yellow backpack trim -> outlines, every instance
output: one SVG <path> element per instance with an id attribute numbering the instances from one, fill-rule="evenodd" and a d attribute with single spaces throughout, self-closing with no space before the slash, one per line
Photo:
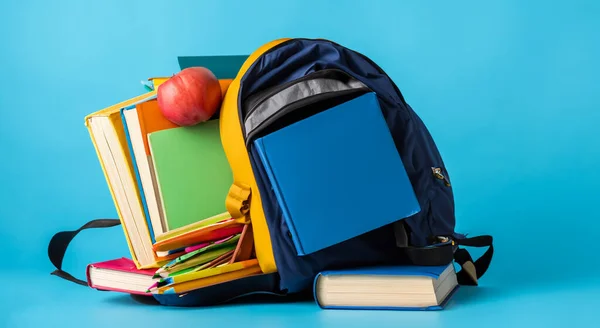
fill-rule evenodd
<path id="1" fill-rule="evenodd" d="M 222 103 L 220 113 L 220 131 L 221 139 L 226 156 L 232 170 L 234 182 L 226 199 L 226 208 L 233 218 L 242 222 L 252 222 L 256 255 L 260 266 L 263 273 L 277 272 L 270 236 L 259 193 L 254 191 L 258 189 L 244 140 L 238 108 L 238 95 L 240 87 L 240 81 L 252 64 L 267 51 L 277 45 L 290 39 L 289 38 L 275 40 L 265 44 L 252 53 L 244 63 L 235 79 L 230 84 Z"/>

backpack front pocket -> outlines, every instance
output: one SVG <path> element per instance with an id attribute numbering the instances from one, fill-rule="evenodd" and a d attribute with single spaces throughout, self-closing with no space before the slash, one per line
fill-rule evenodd
<path id="1" fill-rule="evenodd" d="M 251 144 L 255 139 L 307 118 L 313 115 L 353 99 L 370 91 L 365 85 L 351 77 L 345 72 L 335 69 L 318 71 L 288 83 L 264 90 L 250 97 L 244 102 L 243 119 L 243 126 L 247 145 Z"/>
<path id="2" fill-rule="evenodd" d="M 279 119 L 269 118 L 274 123 L 299 113 L 313 111 L 312 104 L 318 104 L 319 112 L 297 121 L 285 121 L 280 128 L 268 133 L 264 130 L 252 140 L 250 151 L 258 155 L 254 160 L 263 168 L 276 198 L 296 249 L 296 254 L 302 256 L 316 252 L 405 218 L 418 212 L 420 207 L 380 108 L 377 96 L 370 92 L 328 108 L 321 107 L 324 101 L 308 102 L 307 107 L 296 107 L 296 111 L 279 111 Z M 306 99 L 314 100 L 317 96 Z"/>

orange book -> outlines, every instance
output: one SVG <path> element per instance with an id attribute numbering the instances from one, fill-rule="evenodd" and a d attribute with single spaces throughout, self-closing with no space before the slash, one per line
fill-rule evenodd
<path id="1" fill-rule="evenodd" d="M 241 270 L 246 268 L 253 267 L 258 265 L 257 259 L 249 259 L 249 260 L 218 266 L 212 266 L 199 270 L 197 269 L 187 272 L 173 275 L 164 279 L 166 283 L 165 285 L 172 284 L 172 285 L 179 284 L 195 280 L 207 278 L 213 276 L 224 274 L 230 272 Z"/>
<path id="2" fill-rule="evenodd" d="M 228 220 L 202 227 L 168 239 L 156 242 L 153 246 L 154 251 L 157 252 L 170 251 L 210 241 L 221 239 L 242 232 L 244 225 L 239 223 L 233 219 Z"/>
<path id="3" fill-rule="evenodd" d="M 184 252 L 178 252 L 180 253 L 176 253 L 170 254 L 166 256 L 158 256 L 157 254 L 156 261 L 159 263 L 163 263 L 167 261 L 170 261 L 184 254 L 182 253 Z"/>
<path id="4" fill-rule="evenodd" d="M 150 156 L 150 150 L 147 135 L 151 133 L 171 128 L 179 127 L 165 118 L 159 108 L 157 99 L 154 99 L 137 105 L 137 112 L 141 130 L 144 137 L 144 147 L 147 155 Z M 219 80 L 223 97 L 224 96 L 232 80 L 230 79 L 223 80 Z"/>
<path id="5" fill-rule="evenodd" d="M 137 105 L 136 104 L 141 131 L 144 137 L 144 147 L 147 155 L 150 156 L 150 150 L 147 135 L 151 133 L 171 128 L 179 127 L 165 118 L 159 108 L 157 98 Z M 219 80 L 221 87 L 222 96 L 224 96 L 228 88 L 232 81 L 231 79 Z"/>
<path id="6" fill-rule="evenodd" d="M 219 80 L 221 88 L 222 94 L 223 98 L 224 97 L 227 90 L 232 81 L 232 79 L 222 79 L 220 80 Z"/>
<path id="7" fill-rule="evenodd" d="M 178 126 L 165 118 L 159 108 L 157 98 L 149 101 L 136 105 L 137 113 L 139 121 L 139 124 L 143 138 L 144 146 L 147 156 L 151 155 L 150 149 L 147 136 L 150 133 L 167 129 L 179 127 Z"/>
<path id="8" fill-rule="evenodd" d="M 155 293 L 162 294 L 184 293 L 193 290 L 213 285 L 230 281 L 257 274 L 261 274 L 262 272 L 257 260 L 250 260 L 245 263 L 241 262 L 232 264 L 219 268 L 215 268 L 216 272 L 211 272 L 209 269 L 205 272 L 196 272 L 192 274 L 205 275 L 206 277 L 160 287 Z M 228 270 L 227 266 L 231 266 L 232 268 L 237 270 L 227 272 Z M 240 269 L 236 266 L 241 266 L 244 267 Z M 208 274 L 212 274 L 213 275 L 206 276 Z"/>
<path id="9" fill-rule="evenodd" d="M 167 119 L 162 113 L 158 104 L 158 99 L 156 97 L 137 103 L 134 108 L 128 109 L 123 111 L 124 118 L 127 123 L 128 133 L 129 139 L 135 158 L 136 171 L 143 191 L 143 206 L 147 209 L 149 229 L 151 229 L 153 241 L 159 240 L 162 235 L 168 233 L 168 226 L 165 219 L 160 193 L 152 158 L 148 137 L 149 134 L 160 131 L 180 127 Z M 227 79 L 218 81 L 220 82 L 222 95 L 224 95 L 232 80 Z"/>

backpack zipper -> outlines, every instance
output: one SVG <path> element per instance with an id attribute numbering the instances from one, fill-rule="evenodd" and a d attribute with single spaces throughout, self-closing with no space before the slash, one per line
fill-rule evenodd
<path id="1" fill-rule="evenodd" d="M 354 97 L 370 91 L 370 89 L 365 87 L 366 88 L 357 88 L 338 91 L 328 92 L 300 99 L 301 100 L 283 106 L 281 109 L 259 124 L 251 131 L 250 131 L 246 137 L 246 146 L 249 146 L 254 140 L 263 135 L 265 130 L 269 128 L 274 123 L 283 117 L 297 110 L 310 106 L 316 106 L 319 102 L 330 100 L 335 101 L 335 99 L 344 99 L 343 103 L 349 100 L 341 97 Z M 325 108 L 309 115 L 309 117 L 327 109 L 329 108 Z M 286 125 L 293 124 L 294 123 L 290 123 Z"/>
<path id="2" fill-rule="evenodd" d="M 432 167 L 432 171 L 435 178 L 436 176 L 436 178 L 444 181 L 445 186 L 450 187 L 451 185 L 447 178 L 443 175 L 441 168 L 436 167 Z"/>
<path id="3" fill-rule="evenodd" d="M 291 80 L 282 84 L 273 86 L 262 90 L 260 90 L 249 96 L 244 100 L 244 104 L 248 103 L 252 97 L 258 97 L 247 111 L 244 116 L 242 121 L 245 121 L 254 111 L 258 107 L 265 101 L 280 92 L 294 85 L 304 81 L 322 78 L 326 78 L 343 82 L 346 82 L 350 80 L 356 80 L 350 75 L 339 69 L 331 68 L 312 72 L 296 79 Z"/>

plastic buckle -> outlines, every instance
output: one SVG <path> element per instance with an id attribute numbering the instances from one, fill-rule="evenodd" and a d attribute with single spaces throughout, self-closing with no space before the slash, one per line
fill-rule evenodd
<path id="1" fill-rule="evenodd" d="M 246 223 L 250 222 L 249 213 L 249 201 L 251 194 L 251 190 L 249 186 L 236 182 L 234 182 L 231 186 L 226 199 L 226 208 L 232 217 L 232 218 L 241 223 Z"/>

